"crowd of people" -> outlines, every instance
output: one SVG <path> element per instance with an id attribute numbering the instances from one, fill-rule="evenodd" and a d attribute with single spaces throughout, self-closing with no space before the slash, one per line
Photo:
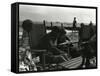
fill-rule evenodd
<path id="1" fill-rule="evenodd" d="M 64 50 L 60 47 L 59 47 L 61 43 L 63 43 L 67 41 L 68 41 L 68 43 L 72 44 L 70 39 L 67 37 L 66 32 L 64 28 L 60 28 L 56 26 L 54 26 L 53 28 L 52 26 L 52 31 L 49 33 L 44 35 L 40 40 L 40 41 L 37 46 L 37 49 L 46 49 L 49 54 L 49 56 L 45 57 L 48 59 L 45 61 L 53 63 L 59 63 L 68 61 L 70 59 L 71 55 L 68 55 L 68 52 Z M 91 68 L 90 65 L 91 64 L 90 61 L 91 58 L 96 57 L 96 52 L 97 54 L 96 49 L 97 51 L 96 44 L 97 46 L 96 39 L 96 32 L 94 30 L 93 24 L 91 21 L 90 24 L 86 26 L 84 23 L 79 24 L 81 25 L 81 26 L 79 30 L 78 29 L 79 33 L 79 38 L 78 47 L 80 47 L 82 48 L 78 50 L 81 50 L 79 51 L 79 55 L 81 55 L 83 59 L 81 66 L 82 69 L 84 65 L 86 69 L 87 68 Z M 24 21 L 22 26 L 25 32 L 26 30 L 28 34 L 30 31 L 31 29 L 32 31 L 32 23 L 29 19 L 29 21 L 25 20 L 27 21 Z M 77 23 L 76 18 L 75 16 L 73 23 L 73 28 L 77 28 Z M 29 65 L 29 61 L 31 63 L 32 57 L 31 58 L 31 59 L 28 59 L 27 62 Z M 34 62 L 32 62 L 33 67 L 34 66 L 36 66 Z M 51 54 L 54 57 L 50 57 Z M 36 67 L 35 67 L 35 71 L 37 71 Z M 68 46 L 70 47 L 71 46 L 72 48 L 72 45 Z M 27 25 L 29 26 L 27 29 Z M 67 44 L 63 45 L 66 46 L 66 45 Z M 67 45 L 66 49 L 68 47 Z M 30 55 L 30 52 L 29 53 Z"/>

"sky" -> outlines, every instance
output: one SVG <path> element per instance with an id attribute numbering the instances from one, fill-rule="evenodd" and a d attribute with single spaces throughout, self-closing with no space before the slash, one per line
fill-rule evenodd
<path id="1" fill-rule="evenodd" d="M 72 7 L 59 7 L 45 6 L 28 5 L 20 5 L 19 8 L 19 20 L 22 21 L 28 19 L 32 20 L 33 21 L 44 21 L 42 20 L 57 22 L 67 22 L 72 23 L 75 16 L 77 21 L 79 23 L 89 23 L 91 21 L 94 23 L 96 23 L 96 10 L 94 9 L 82 8 L 78 8 L 74 7 L 76 8 Z"/>

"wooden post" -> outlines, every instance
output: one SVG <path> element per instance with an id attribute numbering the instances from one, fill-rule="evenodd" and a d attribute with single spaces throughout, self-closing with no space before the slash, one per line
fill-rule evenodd
<path id="1" fill-rule="evenodd" d="M 44 20 L 43 19 L 43 24 L 45 28 L 45 32 L 46 34 L 46 29 L 47 29 L 46 25 L 46 21 Z"/>
<path id="2" fill-rule="evenodd" d="M 44 27 L 46 25 L 45 20 L 43 20 Z"/>
<path id="3" fill-rule="evenodd" d="M 51 29 L 53 27 L 53 23 L 51 21 Z"/>
<path id="4" fill-rule="evenodd" d="M 64 29 L 63 23 L 61 23 L 61 29 Z"/>

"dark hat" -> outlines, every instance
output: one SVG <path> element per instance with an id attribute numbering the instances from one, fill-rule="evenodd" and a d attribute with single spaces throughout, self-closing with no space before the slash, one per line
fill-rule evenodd
<path id="1" fill-rule="evenodd" d="M 32 28 L 33 22 L 31 20 L 27 19 L 28 20 L 24 20 L 22 26 L 25 31 L 30 32 Z"/>

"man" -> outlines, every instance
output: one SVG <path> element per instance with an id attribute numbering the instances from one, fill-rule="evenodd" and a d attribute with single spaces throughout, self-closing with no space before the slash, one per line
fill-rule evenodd
<path id="1" fill-rule="evenodd" d="M 92 52 L 93 54 L 92 50 L 93 50 L 91 46 L 89 40 L 90 42 L 90 40 L 94 34 L 94 29 L 93 31 L 92 25 L 89 24 L 89 26 L 84 25 L 84 23 L 81 23 L 81 27 L 79 31 L 79 45 L 82 45 L 84 48 L 81 52 L 83 59 L 82 66 L 85 65 L 87 69 L 88 67 L 89 69 L 90 62 L 91 61 L 89 61 L 92 56 Z"/>
<path id="2" fill-rule="evenodd" d="M 66 55 L 67 55 L 65 52 L 57 48 L 57 42 L 58 38 L 60 35 L 61 31 L 58 27 L 54 26 L 52 29 L 52 31 L 44 36 L 40 41 L 39 45 L 38 46 L 39 49 L 47 49 L 48 51 L 49 52 L 53 54 L 51 55 L 57 56 L 58 55 L 59 56 L 60 55 L 62 60 L 58 60 L 57 62 L 62 61 L 66 61 L 68 59 Z M 56 60 L 55 59 L 55 61 L 56 61 Z"/>

